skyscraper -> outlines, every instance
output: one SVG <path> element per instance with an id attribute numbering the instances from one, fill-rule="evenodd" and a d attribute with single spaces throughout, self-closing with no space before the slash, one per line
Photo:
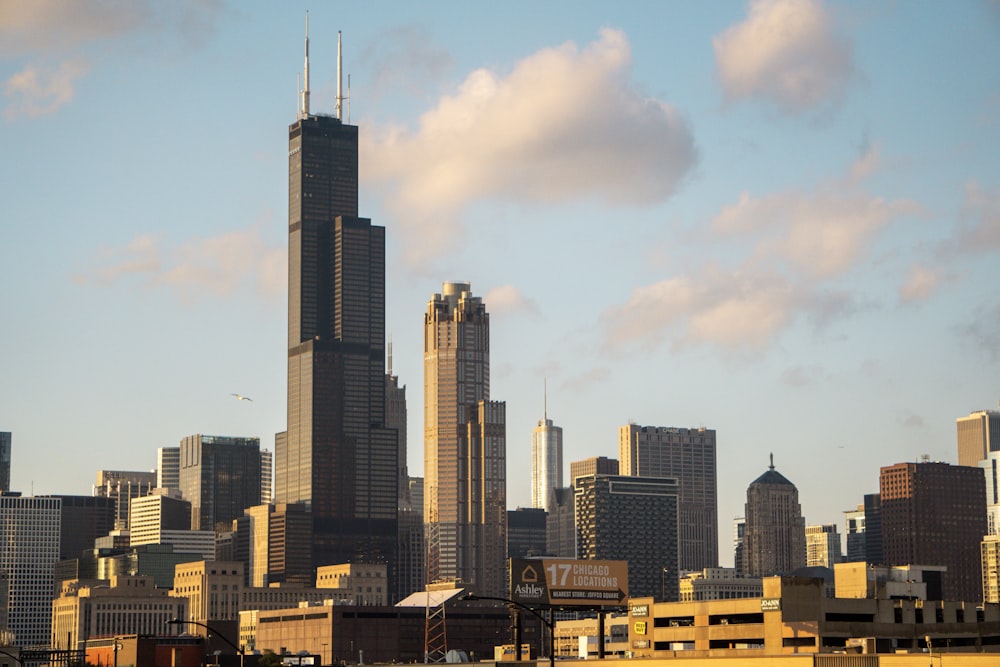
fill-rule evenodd
<path id="1" fill-rule="evenodd" d="M 480 297 L 473 296 L 469 283 L 445 283 L 441 292 L 430 299 L 425 316 L 424 357 L 424 405 L 425 417 L 424 514 L 428 553 L 428 583 L 445 580 L 460 580 L 484 595 L 504 596 L 506 585 L 506 461 L 505 450 L 506 419 L 504 402 L 489 401 L 489 316 Z"/>
<path id="2" fill-rule="evenodd" d="M 980 600 L 983 593 L 980 546 L 987 529 L 985 479 L 981 468 L 968 466 L 953 466 L 946 463 L 925 461 L 920 463 L 906 462 L 880 468 L 880 484 L 883 558 L 887 565 L 939 565 L 948 568 L 942 577 L 943 599 L 970 602 Z"/>
<path id="3" fill-rule="evenodd" d="M 619 466 L 623 475 L 678 478 L 680 488 L 679 508 L 680 566 L 682 570 L 697 571 L 718 566 L 717 470 L 716 447 L 716 431 L 704 428 L 691 429 L 685 428 L 645 426 L 629 424 L 619 428 Z"/>
<path id="4" fill-rule="evenodd" d="M 963 466 L 977 466 L 981 460 L 986 459 L 989 452 L 1000 450 L 1000 412 L 992 410 L 981 410 L 956 420 L 958 456 L 958 465 Z"/>
<path id="5" fill-rule="evenodd" d="M 9 597 L 4 602 L 8 609 L 8 626 L 4 628 L 13 632 L 17 645 L 49 644 L 54 581 L 54 568 L 59 557 L 61 500 L 57 497 L 24 497 L 16 493 L 2 493 L 0 499 L 0 571 L 8 575 Z"/>
<path id="6" fill-rule="evenodd" d="M 305 503 L 311 510 L 314 524 L 313 566 L 354 562 L 386 563 L 392 579 L 397 530 L 397 432 L 385 425 L 385 230 L 358 216 L 358 127 L 344 123 L 340 116 L 340 70 L 338 66 L 337 116 L 310 113 L 307 36 L 305 75 L 298 119 L 289 128 L 288 399 L 286 436 L 276 439 L 275 466 L 275 503 Z"/>
<path id="7" fill-rule="evenodd" d="M 180 489 L 180 446 L 177 447 L 168 447 L 158 448 L 157 455 L 156 484 L 157 488 Z"/>
<path id="8" fill-rule="evenodd" d="M 129 524 L 130 500 L 147 495 L 157 486 L 157 472 L 132 471 L 100 470 L 97 474 L 96 484 L 93 488 L 93 496 L 114 498 L 116 503 L 116 529 L 126 529 Z"/>
<path id="9" fill-rule="evenodd" d="M 746 521 L 743 552 L 744 574 L 763 577 L 790 573 L 805 565 L 805 528 L 796 486 L 774 469 L 772 454 L 769 469 L 748 486 L 745 510 Z"/>
<path id="10" fill-rule="evenodd" d="M 180 444 L 179 485 L 183 498 L 191 503 L 191 530 L 216 530 L 218 523 L 230 527 L 233 520 L 243 515 L 245 509 L 261 504 L 261 462 L 259 438 L 202 435 L 198 434 L 184 437 Z"/>
<path id="11" fill-rule="evenodd" d="M 531 456 L 532 465 L 531 470 L 532 480 L 531 494 L 532 507 L 548 510 L 552 489 L 563 487 L 563 428 L 554 425 L 552 420 L 547 418 L 547 397 L 542 418 L 532 433 Z"/>
<path id="12" fill-rule="evenodd" d="M 610 560 L 628 560 L 629 595 L 634 597 L 654 596 L 658 599 L 677 600 L 680 571 L 678 565 L 678 484 L 677 479 L 594 474 L 574 479 L 577 534 L 577 557 L 581 559 Z"/>
<path id="13" fill-rule="evenodd" d="M 832 569 L 835 564 L 841 562 L 841 539 L 835 524 L 824 524 L 813 526 L 807 526 L 805 530 L 806 556 L 806 567 L 818 566 Z"/>

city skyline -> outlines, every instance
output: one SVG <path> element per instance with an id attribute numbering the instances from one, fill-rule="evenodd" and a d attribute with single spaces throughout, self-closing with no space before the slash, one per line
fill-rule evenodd
<path id="1" fill-rule="evenodd" d="M 352 74 L 348 116 L 360 129 L 360 210 L 386 230 L 386 328 L 400 385 L 422 387 L 421 310 L 443 280 L 468 280 L 491 306 L 491 392 L 507 402 L 508 506 L 530 506 L 530 473 L 522 473 L 548 380 L 547 414 L 564 430 L 564 462 L 615 454 L 618 429 L 629 422 L 712 428 L 718 433 L 720 545 L 727 545 L 731 517 L 742 515 L 743 491 L 774 450 L 777 467 L 797 483 L 807 524 L 843 523 L 843 514 L 878 489 L 878 468 L 922 457 L 956 463 L 955 419 L 998 404 L 1000 301 L 994 287 L 1000 243 L 1000 71 L 1000 10 L 972 0 L 940 8 L 932 4 L 732 2 L 696 6 L 584 3 L 496 7 L 395 3 L 375 17 L 361 3 L 311 11 L 313 110 L 333 114 L 337 31 L 343 30 L 345 71 Z M 0 32 L 0 176 L 6 224 L 0 226 L 0 301 L 5 305 L 0 430 L 12 432 L 11 489 L 27 494 L 88 493 L 97 469 L 150 470 L 157 451 L 194 432 L 259 438 L 267 450 L 286 427 L 287 126 L 296 112 L 305 4 L 5 3 Z M 423 413 L 420 392 L 409 392 L 409 474 L 422 475 Z M 792 27 L 783 39 L 759 39 L 782 20 Z M 489 26 L 475 36 L 459 26 Z"/>

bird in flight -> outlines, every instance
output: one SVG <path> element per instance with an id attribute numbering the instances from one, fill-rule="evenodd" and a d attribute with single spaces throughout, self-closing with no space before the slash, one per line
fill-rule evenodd
<path id="1" fill-rule="evenodd" d="M 238 393 L 232 393 L 231 395 L 237 398 L 237 400 L 244 401 L 248 401 L 252 402 L 252 400 L 250 397 L 244 396 Z"/>

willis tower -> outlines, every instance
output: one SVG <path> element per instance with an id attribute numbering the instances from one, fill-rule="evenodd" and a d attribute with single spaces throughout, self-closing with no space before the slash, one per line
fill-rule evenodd
<path id="1" fill-rule="evenodd" d="M 346 563 L 385 563 L 390 579 L 394 579 L 397 530 L 397 430 L 386 427 L 385 366 L 385 229 L 358 215 L 358 128 L 342 121 L 340 41 L 338 32 L 338 85 L 336 115 L 312 114 L 309 108 L 309 45 L 307 20 L 304 81 L 297 120 L 289 128 L 289 226 L 287 435 L 276 442 L 275 503 L 305 503 L 313 516 L 312 566 Z"/>

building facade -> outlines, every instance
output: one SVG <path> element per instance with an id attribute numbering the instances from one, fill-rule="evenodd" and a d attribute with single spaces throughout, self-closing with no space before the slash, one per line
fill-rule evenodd
<path id="1" fill-rule="evenodd" d="M 942 599 L 966 601 L 980 599 L 983 593 L 980 545 L 987 529 L 985 482 L 981 467 L 955 466 L 939 462 L 908 463 L 882 467 L 880 473 L 880 485 L 883 557 L 886 565 L 940 565 L 948 568 L 944 576 Z"/>
<path id="2" fill-rule="evenodd" d="M 575 494 L 573 487 L 551 489 L 550 500 L 548 504 L 550 508 L 546 521 L 546 551 L 549 556 L 568 558 L 576 558 Z"/>
<path id="3" fill-rule="evenodd" d="M 101 470 L 97 473 L 96 483 L 93 489 L 93 495 L 112 498 L 116 501 L 116 529 L 127 529 L 129 524 L 130 501 L 135 498 L 147 495 L 157 486 L 157 472 L 131 471 Z"/>
<path id="4" fill-rule="evenodd" d="M 543 418 L 533 430 L 531 445 L 531 506 L 548 511 L 552 488 L 563 488 L 563 429 L 555 424 L 547 416 L 547 399 Z"/>
<path id="5" fill-rule="evenodd" d="M 616 459 L 612 459 L 602 456 L 570 462 L 570 474 L 571 486 L 575 486 L 575 480 L 579 477 L 597 474 L 606 475 L 618 475 L 620 470 L 619 461 Z"/>
<path id="6" fill-rule="evenodd" d="M 863 504 L 859 504 L 855 510 L 845 511 L 845 521 L 847 532 L 846 562 L 866 561 L 866 531 L 865 510 Z"/>
<path id="7" fill-rule="evenodd" d="M 156 484 L 157 488 L 166 489 L 180 489 L 180 446 L 176 447 L 163 447 L 157 449 L 157 455 Z"/>
<path id="8" fill-rule="evenodd" d="M 385 229 L 358 215 L 358 128 L 334 116 L 310 113 L 308 102 L 308 66 L 298 119 L 289 127 L 288 396 L 286 433 L 275 444 L 275 503 L 306 503 L 313 519 L 313 566 L 353 562 L 386 563 L 393 577 L 397 530 L 397 432 L 386 424 L 385 359 Z"/>
<path id="9" fill-rule="evenodd" d="M 678 502 L 679 489 L 677 479 L 594 474 L 575 478 L 575 508 L 577 532 L 577 559 L 628 560 L 629 596 L 654 596 L 658 599 L 677 600 L 679 579 Z"/>
<path id="10" fill-rule="evenodd" d="M 696 601 L 753 598 L 762 596 L 762 578 L 740 576 L 735 568 L 708 568 L 698 572 L 688 573 L 682 577 L 679 583 L 679 602 Z"/>
<path id="11" fill-rule="evenodd" d="M 7 629 L 12 633 L 16 644 L 22 646 L 47 644 L 50 639 L 52 603 L 54 588 L 54 569 L 60 553 L 60 524 L 61 500 L 56 497 L 23 497 L 19 494 L 7 492 L 0 495 L 0 560 L 0 572 L 7 572 Z"/>
<path id="12" fill-rule="evenodd" d="M 114 530 L 116 518 L 116 504 L 114 499 L 105 497 L 57 495 L 61 502 L 60 535 L 60 560 L 80 557 L 84 552 L 93 550 L 97 539 L 108 535 Z"/>
<path id="13" fill-rule="evenodd" d="M 10 479 L 12 446 L 12 433 L 0 431 L 0 492 L 10 491 Z"/>
<path id="14" fill-rule="evenodd" d="M 963 466 L 977 466 L 981 460 L 986 459 L 990 452 L 1000 451 L 1000 411 L 990 410 L 981 410 L 957 419 L 956 424 L 958 456 L 958 465 Z"/>
<path id="15" fill-rule="evenodd" d="M 805 530 L 806 560 L 806 567 L 820 567 L 833 568 L 835 564 L 841 562 L 842 558 L 841 545 L 841 538 L 836 526 L 832 524 L 825 524 L 813 526 L 807 526 Z"/>
<path id="16" fill-rule="evenodd" d="M 540 508 L 519 508 L 507 511 L 508 538 L 508 558 L 514 558 L 535 557 L 549 555 L 547 549 L 547 512 Z"/>
<path id="17" fill-rule="evenodd" d="M 202 435 L 198 434 L 182 438 L 180 445 L 179 482 L 183 498 L 191 503 L 191 530 L 227 529 L 235 519 L 243 515 L 244 509 L 261 504 L 261 459 L 259 438 Z"/>
<path id="18" fill-rule="evenodd" d="M 745 510 L 745 530 L 743 544 L 743 554 L 744 574 L 759 577 L 787 574 L 805 566 L 805 528 L 796 486 L 774 469 L 773 456 L 768 470 L 748 486 Z"/>
<path id="19" fill-rule="evenodd" d="M 619 467 L 622 475 L 677 478 L 680 486 L 679 509 L 680 569 L 685 570 L 699 570 L 718 567 L 718 522 L 716 433 L 713 429 L 643 426 L 629 424 L 619 428 Z"/>
<path id="20" fill-rule="evenodd" d="M 506 424 L 505 403 L 489 400 L 489 317 L 482 299 L 473 295 L 469 283 L 444 283 L 441 294 L 435 294 L 428 303 L 424 331 L 424 408 L 425 416 L 424 517 L 427 546 L 427 583 L 453 579 L 474 587 L 482 595 L 503 596 L 506 592 L 507 517 L 506 512 Z"/>
<path id="21" fill-rule="evenodd" d="M 389 594 L 386 566 L 379 564 L 341 564 L 317 568 L 315 587 L 323 591 L 334 604 L 360 606 L 387 606 Z"/>
<path id="22" fill-rule="evenodd" d="M 214 530 L 200 531 L 190 530 L 191 516 L 191 503 L 179 497 L 176 490 L 170 495 L 163 493 L 164 489 L 158 489 L 156 493 L 136 498 L 131 501 L 129 532 L 129 546 L 151 545 L 171 545 L 176 553 L 199 554 L 203 559 L 212 560 L 215 556 L 215 534 Z"/>

